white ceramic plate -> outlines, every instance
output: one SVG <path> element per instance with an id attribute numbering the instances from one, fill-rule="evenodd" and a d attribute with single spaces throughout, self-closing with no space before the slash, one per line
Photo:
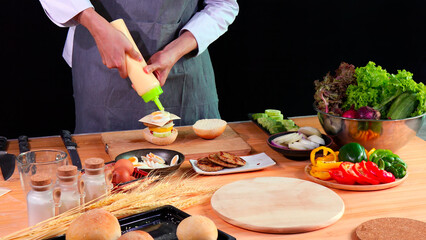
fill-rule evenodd
<path id="1" fill-rule="evenodd" d="M 272 166 L 276 164 L 274 160 L 272 160 L 269 156 L 264 153 L 260 153 L 258 154 L 247 156 L 240 157 L 246 161 L 246 163 L 244 166 L 233 168 L 225 168 L 221 170 L 213 172 L 208 172 L 204 171 L 197 167 L 197 160 L 191 159 L 189 160 L 193 168 L 198 174 L 209 175 L 217 175 L 234 173 L 243 172 L 254 171 L 259 170 Z"/>

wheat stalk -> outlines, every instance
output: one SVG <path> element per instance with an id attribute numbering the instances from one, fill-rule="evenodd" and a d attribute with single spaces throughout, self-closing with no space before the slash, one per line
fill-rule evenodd
<path id="1" fill-rule="evenodd" d="M 211 187 L 211 184 L 204 185 L 197 181 L 196 176 L 184 174 L 180 176 L 176 173 L 162 178 L 158 175 L 151 175 L 144 179 L 131 183 L 120 188 L 110 192 L 99 198 L 54 217 L 39 223 L 34 226 L 23 229 L 2 238 L 5 240 L 41 239 L 50 238 L 64 234 L 72 221 L 79 217 L 84 212 L 91 209 L 100 208 L 104 209 L 110 212 L 118 218 L 121 218 L 147 211 L 159 207 L 166 205 L 172 205 L 180 209 L 184 209 L 199 204 L 204 203 L 209 200 L 211 196 L 219 187 Z"/>

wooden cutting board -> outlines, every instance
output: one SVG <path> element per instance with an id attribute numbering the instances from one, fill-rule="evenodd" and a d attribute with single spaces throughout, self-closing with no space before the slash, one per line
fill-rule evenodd
<path id="1" fill-rule="evenodd" d="M 237 181 L 224 186 L 217 190 L 212 197 L 211 202 L 212 207 L 219 216 L 226 221 L 236 226 L 250 230 L 269 233 L 295 233 L 311 231 L 326 227 L 334 223 L 342 217 L 345 208 L 343 200 L 333 191 L 321 185 L 312 182 L 294 178 L 276 177 L 259 177 Z"/>
<path id="2" fill-rule="evenodd" d="M 191 126 L 175 127 L 178 131 L 178 136 L 175 142 L 169 145 L 164 146 L 160 146 L 147 142 L 144 138 L 141 130 L 110 132 L 102 133 L 101 136 L 103 142 L 107 147 L 107 151 L 111 159 L 114 160 L 116 156 L 124 152 L 138 149 L 151 148 L 162 148 L 169 149 L 181 152 L 188 159 L 197 159 L 219 151 L 224 151 L 233 153 L 237 155 L 249 155 L 251 148 L 231 127 L 227 126 L 223 134 L 216 138 L 211 140 L 206 140 L 199 137 L 195 134 Z"/>

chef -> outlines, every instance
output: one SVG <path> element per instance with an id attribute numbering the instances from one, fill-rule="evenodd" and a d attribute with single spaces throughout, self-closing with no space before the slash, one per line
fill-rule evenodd
<path id="1" fill-rule="evenodd" d="M 213 68 L 207 48 L 213 41 L 226 32 L 228 27 L 234 20 L 239 10 L 236 0 L 97 0 L 87 0 L 40 0 L 47 15 L 58 26 L 69 28 L 63 54 L 64 59 L 72 68 L 74 97 L 76 113 L 76 133 L 97 132 L 136 129 L 143 126 L 137 119 L 159 109 L 151 102 L 145 104 L 132 88 L 130 80 L 120 79 L 128 77 L 125 62 L 125 53 L 137 60 L 148 59 L 144 72 L 156 74 L 164 91 L 160 98 L 165 110 L 174 113 L 182 118 L 176 125 L 189 125 L 202 118 L 220 118 Z M 130 41 L 120 32 L 111 26 L 109 22 L 120 18 L 124 20 L 142 55 L 132 48 Z"/>

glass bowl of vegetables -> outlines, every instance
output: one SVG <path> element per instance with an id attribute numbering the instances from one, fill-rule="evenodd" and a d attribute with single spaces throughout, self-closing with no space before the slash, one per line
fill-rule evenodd
<path id="1" fill-rule="evenodd" d="M 331 137 L 339 147 L 351 142 L 357 142 L 369 150 L 373 148 L 380 149 L 387 149 L 395 151 L 407 144 L 417 133 L 422 126 L 426 115 L 426 113 L 418 116 L 401 119 L 392 120 L 386 119 L 366 119 L 348 118 L 327 113 L 320 110 L 314 105 L 314 108 L 317 112 L 318 119 L 327 135 Z"/>

